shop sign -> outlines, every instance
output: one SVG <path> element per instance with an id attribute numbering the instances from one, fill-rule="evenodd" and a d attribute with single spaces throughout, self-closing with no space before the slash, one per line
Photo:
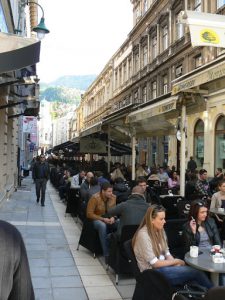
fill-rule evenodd
<path id="1" fill-rule="evenodd" d="M 172 100 L 172 101 L 153 107 L 153 106 L 143 111 L 138 111 L 140 112 L 135 113 L 135 115 L 130 115 L 129 118 L 129 122 L 134 122 L 139 121 L 150 118 L 154 116 L 169 112 L 176 109 L 176 100 Z"/>
<path id="2" fill-rule="evenodd" d="M 184 91 L 200 85 L 225 76 L 225 63 L 223 62 L 220 66 L 216 66 L 207 70 L 203 72 L 201 72 L 196 75 L 191 76 L 191 78 L 182 81 L 174 84 L 173 88 L 172 89 L 172 95 L 174 95 L 182 91 Z"/>
<path id="3" fill-rule="evenodd" d="M 88 153 L 95 154 L 106 153 L 106 142 L 95 138 L 81 138 L 80 141 L 80 152 L 83 153 Z"/>

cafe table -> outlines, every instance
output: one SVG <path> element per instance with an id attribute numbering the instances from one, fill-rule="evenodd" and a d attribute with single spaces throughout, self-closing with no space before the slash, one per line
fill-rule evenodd
<path id="1" fill-rule="evenodd" d="M 190 252 L 186 253 L 185 258 L 184 258 L 186 263 L 192 267 L 199 270 L 209 272 L 210 274 L 211 279 L 214 285 L 217 286 L 219 285 L 219 274 L 221 273 L 225 273 L 225 261 L 222 263 L 214 263 L 210 254 L 210 251 L 208 250 L 204 250 L 202 251 L 201 251 L 198 257 L 194 258 L 190 257 Z"/>
<path id="2" fill-rule="evenodd" d="M 209 210 L 211 213 L 219 215 L 225 216 L 225 209 L 215 208 L 213 208 Z"/>

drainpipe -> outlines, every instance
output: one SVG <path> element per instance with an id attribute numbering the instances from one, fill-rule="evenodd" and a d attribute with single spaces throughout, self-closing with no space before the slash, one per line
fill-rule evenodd
<path id="1" fill-rule="evenodd" d="M 185 168 L 186 170 L 185 162 L 185 158 L 186 140 L 186 128 L 185 130 L 186 123 L 186 104 L 184 98 L 182 103 L 181 120 L 181 148 L 180 173 L 180 195 L 183 196 L 185 195 Z"/>

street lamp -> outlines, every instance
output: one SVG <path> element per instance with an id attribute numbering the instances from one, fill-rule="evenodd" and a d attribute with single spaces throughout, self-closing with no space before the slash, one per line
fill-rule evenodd
<path id="1" fill-rule="evenodd" d="M 27 5 L 32 4 L 36 4 L 39 8 L 40 6 L 41 12 L 42 10 L 42 15 L 41 19 L 39 23 L 36 27 L 32 28 L 32 31 L 36 32 L 37 34 L 38 39 L 40 40 L 44 38 L 45 34 L 48 34 L 50 32 L 47 28 L 45 24 L 44 11 L 41 5 L 36 2 L 32 1 L 27 1 Z"/>

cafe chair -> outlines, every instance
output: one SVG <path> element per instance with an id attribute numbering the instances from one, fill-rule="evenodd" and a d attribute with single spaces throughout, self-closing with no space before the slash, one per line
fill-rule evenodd
<path id="1" fill-rule="evenodd" d="M 225 287 L 220 286 L 218 287 L 214 287 L 209 290 L 206 294 L 204 299 L 207 300 L 224 300 L 225 298 Z"/>
<path id="2" fill-rule="evenodd" d="M 168 196 L 164 197 L 160 197 L 161 205 L 163 205 L 165 207 L 166 211 L 166 219 L 175 219 L 179 218 L 178 207 L 178 202 L 183 200 L 184 199 L 180 196 L 181 197 L 173 196 Z"/>
<path id="3" fill-rule="evenodd" d="M 93 253 L 93 257 L 96 258 L 97 255 L 102 254 L 102 249 L 98 233 L 95 229 L 91 220 L 87 219 L 86 219 L 83 224 L 81 233 L 78 244 L 77 249 L 78 252 L 79 248 L 80 245 L 87 249 Z"/>
<path id="4" fill-rule="evenodd" d="M 132 274 L 132 273 L 128 259 L 127 255 L 124 249 L 124 242 L 132 238 L 136 231 L 139 225 L 127 225 L 123 226 L 120 238 L 115 234 L 117 233 L 113 233 L 110 235 L 109 244 L 109 251 L 108 266 L 109 266 L 115 271 L 116 277 L 116 284 L 120 283 L 119 282 L 119 274 Z"/>
<path id="5" fill-rule="evenodd" d="M 140 272 L 132 246 L 132 242 L 133 241 L 129 240 L 124 243 L 124 248 L 127 254 L 131 268 L 133 274 L 136 280 L 136 284 L 132 300 L 171 300 L 172 298 L 173 290 L 171 286 L 165 276 L 159 272 L 155 270 L 151 269 Z"/>
<path id="6" fill-rule="evenodd" d="M 67 214 L 70 213 L 72 216 L 77 218 L 79 213 L 80 207 L 80 195 L 79 190 L 75 189 L 69 188 L 67 192 L 67 198 L 66 196 L 67 204 L 65 212 L 65 218 Z"/>
<path id="7" fill-rule="evenodd" d="M 174 257 L 182 259 L 184 259 L 185 251 L 185 250 L 182 233 L 183 231 L 183 226 L 187 221 L 187 219 L 170 219 L 165 223 L 164 227 L 167 237 L 168 241 L 168 245 L 171 253 Z"/>

